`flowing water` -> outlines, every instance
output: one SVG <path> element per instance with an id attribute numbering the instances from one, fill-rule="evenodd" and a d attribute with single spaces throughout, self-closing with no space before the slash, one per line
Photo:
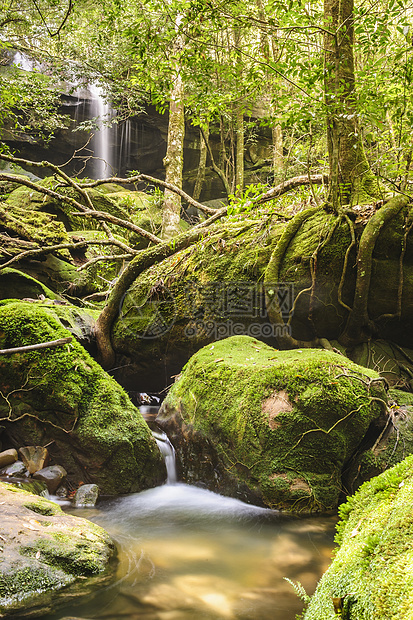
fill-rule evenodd
<path id="1" fill-rule="evenodd" d="M 155 437 L 166 459 L 169 484 L 122 498 L 101 503 L 97 509 L 72 509 L 73 513 L 91 520 L 105 528 L 117 542 L 119 562 L 115 578 L 110 584 L 100 588 L 95 594 L 47 618 L 51 620 L 69 619 L 147 620 L 293 620 L 302 609 L 302 604 L 285 578 L 301 582 L 308 593 L 312 593 L 318 580 L 330 562 L 336 518 L 330 517 L 296 518 L 254 506 L 198 488 L 173 482 L 176 478 L 172 446 L 164 434 L 156 431 Z"/>
<path id="2" fill-rule="evenodd" d="M 113 144 L 115 140 L 116 127 L 107 126 L 115 115 L 114 110 L 104 98 L 102 89 L 98 85 L 90 84 L 89 89 L 92 96 L 91 107 L 91 113 L 92 117 L 96 118 L 97 129 L 91 141 L 90 146 L 94 153 L 93 177 L 98 179 L 109 178 L 115 174 L 115 168 Z"/>

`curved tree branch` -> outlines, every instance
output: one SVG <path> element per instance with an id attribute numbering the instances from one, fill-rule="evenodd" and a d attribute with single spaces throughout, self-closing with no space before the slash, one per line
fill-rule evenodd
<path id="1" fill-rule="evenodd" d="M 393 198 L 385 205 L 378 210 L 369 220 L 361 236 L 357 258 L 357 274 L 354 300 L 352 310 L 349 315 L 345 329 L 339 340 L 345 346 L 350 346 L 363 340 L 371 336 L 373 325 L 369 317 L 368 310 L 368 297 L 370 285 L 372 269 L 372 257 L 376 241 L 383 226 L 399 213 L 408 203 L 409 199 L 404 196 L 398 196 Z"/>
<path id="2" fill-rule="evenodd" d="M 93 210 L 88 211 L 80 212 L 73 212 L 70 214 L 76 216 L 91 217 L 95 219 L 107 221 L 114 224 L 132 231 L 148 239 L 157 245 L 163 241 L 158 237 L 131 222 L 126 221 L 122 219 L 107 213 L 108 212 L 104 212 Z"/>

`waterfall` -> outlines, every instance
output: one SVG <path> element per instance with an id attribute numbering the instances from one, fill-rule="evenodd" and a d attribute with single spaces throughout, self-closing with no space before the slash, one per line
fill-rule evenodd
<path id="1" fill-rule="evenodd" d="M 156 405 L 140 405 L 139 409 L 143 417 L 148 424 L 164 459 L 167 473 L 166 485 L 173 485 L 177 483 L 175 451 L 173 446 L 165 432 L 156 424 L 155 420 L 160 408 L 160 399 L 153 395 L 149 395 L 145 393 L 133 393 L 138 395 L 139 399 L 144 402 L 156 402 Z"/>
<path id="2" fill-rule="evenodd" d="M 109 126 L 106 124 L 115 117 L 115 110 L 103 99 L 103 92 L 101 88 L 95 84 L 91 84 L 89 89 L 92 96 L 91 105 L 91 116 L 97 119 L 97 130 L 91 141 L 90 146 L 94 154 L 93 177 L 99 179 L 108 178 L 112 176 L 116 173 L 114 157 L 114 145 L 116 142 L 116 126 Z"/>
<path id="3" fill-rule="evenodd" d="M 12 62 L 15 66 L 22 70 L 29 72 L 38 71 L 40 72 L 42 68 L 41 64 L 39 62 L 32 60 L 27 56 L 18 51 L 14 53 Z"/>
<path id="4" fill-rule="evenodd" d="M 176 462 L 175 457 L 175 452 L 174 448 L 166 434 L 162 430 L 151 431 L 152 433 L 163 456 L 164 456 L 165 464 L 167 472 L 167 480 L 165 484 L 172 485 L 177 483 Z"/>

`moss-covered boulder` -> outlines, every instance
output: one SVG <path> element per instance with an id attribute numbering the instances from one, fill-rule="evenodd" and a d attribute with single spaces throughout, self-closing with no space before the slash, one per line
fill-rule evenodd
<path id="1" fill-rule="evenodd" d="M 205 484 L 209 489 L 274 508 L 285 508 L 301 511 L 327 510 L 336 507 L 340 496 L 342 471 L 360 447 L 374 441 L 385 424 L 384 406 L 386 395 L 383 385 L 377 374 L 356 365 L 339 354 L 322 350 L 308 350 L 278 351 L 251 337 L 235 336 L 204 347 L 191 358 L 165 400 L 156 421 L 167 431 L 176 449 L 181 478 L 188 482 Z"/>
<path id="2" fill-rule="evenodd" d="M 164 478 L 164 465 L 159 451 L 148 427 L 121 387 L 93 360 L 80 344 L 73 340 L 70 344 L 59 347 L 0 356 L 0 413 L 2 424 L 12 446 L 31 445 L 47 445 L 53 461 L 67 469 L 69 482 L 75 486 L 80 482 L 97 483 L 103 494 L 120 494 L 154 486 Z M 62 327 L 62 317 L 52 316 L 60 311 L 52 308 L 50 312 L 39 304 L 12 302 L 0 305 L 0 348 L 4 349 L 50 341 L 69 336 L 70 332 Z"/>
<path id="3" fill-rule="evenodd" d="M 276 347 L 280 327 L 271 325 L 266 312 L 264 293 L 278 283 L 283 321 L 289 320 L 293 337 L 307 342 L 317 338 L 339 339 L 345 329 L 354 297 L 356 277 L 356 248 L 366 224 L 367 215 L 360 215 L 354 223 L 355 245 L 352 245 L 352 232 L 347 221 L 321 208 L 309 210 L 295 233 L 285 245 L 280 261 L 277 281 L 264 284 L 266 269 L 288 224 L 289 217 L 267 207 L 232 217 L 211 227 L 211 233 L 199 242 L 143 272 L 125 294 L 113 330 L 113 343 L 121 364 L 125 355 L 136 364 L 147 386 L 154 365 L 146 368 L 145 359 L 152 359 L 159 369 L 158 376 L 163 376 L 165 366 L 169 377 L 179 372 L 178 365 L 183 363 L 202 346 L 224 336 L 243 334 L 255 336 Z M 411 318 L 413 314 L 413 244 L 408 236 L 403 257 L 403 290 L 398 311 L 400 277 L 400 253 L 403 246 L 404 223 L 409 211 L 406 206 L 397 216 L 383 226 L 373 251 L 368 313 L 375 325 L 374 337 L 392 341 L 384 358 L 381 351 L 383 340 L 376 346 L 364 342 L 346 354 L 357 362 L 363 356 L 365 366 L 388 372 L 386 378 L 394 383 L 402 376 L 408 379 L 413 371 L 409 353 L 404 347 L 413 347 Z M 122 381 L 128 381 L 127 368 L 122 375 Z M 130 365 L 131 375 L 136 376 L 136 368 Z"/>
<path id="4" fill-rule="evenodd" d="M 47 233 L 45 238 L 58 242 L 57 231 L 67 239 L 67 231 L 100 229 L 98 222 L 92 219 L 74 215 L 76 211 L 75 207 L 61 200 L 24 186 L 19 186 L 8 195 L 4 203 L 0 205 L 0 223 L 27 238 L 34 241 L 41 240 L 40 234 Z M 108 184 L 108 187 L 88 188 L 87 192 L 96 210 L 105 212 L 124 220 L 129 220 L 149 231 L 156 232 L 160 231 L 162 215 L 159 205 L 146 194 L 142 192 L 135 192 L 114 184 Z M 39 185 L 59 192 L 63 195 L 76 200 L 86 206 L 84 198 L 74 188 L 62 188 L 53 176 L 39 181 Z M 130 233 L 116 225 L 108 224 L 114 232 L 128 237 L 130 241 L 142 242 L 144 247 L 146 241 L 134 233 Z M 37 226 L 36 222 L 42 225 L 41 231 Z"/>
<path id="5" fill-rule="evenodd" d="M 108 534 L 101 528 L 83 519 L 63 513 L 59 506 L 45 499 L 0 482 L 0 551 L 1 555 L 0 570 L 0 617 L 15 616 L 22 618 L 28 616 L 42 616 L 67 598 L 71 599 L 77 594 L 83 594 L 91 586 L 111 578 L 110 560 L 114 553 L 114 546 Z M 67 589 L 68 586 L 77 582 L 78 586 Z"/>
<path id="6" fill-rule="evenodd" d="M 211 234 L 197 243 L 146 270 L 126 292 L 119 309 L 119 317 L 114 324 L 112 335 L 114 348 L 119 358 L 121 384 L 129 384 L 132 389 L 136 389 L 136 376 L 142 381 L 140 389 L 154 391 L 163 389 L 171 376 L 177 374 L 192 354 L 208 343 L 235 333 L 250 333 L 276 345 L 276 339 L 265 310 L 263 276 L 275 242 L 281 235 L 285 222 L 283 217 L 259 211 L 249 217 L 235 216 L 223 225 L 219 224 L 211 226 Z M 243 331 L 233 332 L 233 326 L 241 324 Z M 123 356 L 128 357 L 128 366 L 123 360 Z"/>
<path id="7" fill-rule="evenodd" d="M 411 569 L 413 561 L 413 455 L 363 485 L 356 494 L 340 507 L 341 520 L 338 526 L 337 541 L 340 547 L 331 566 L 323 576 L 304 616 L 305 620 L 333 620 L 339 617 L 354 620 L 399 620 L 413 617 L 413 574 Z M 334 602 L 337 610 L 342 609 L 341 614 L 335 613 Z"/>
<path id="8" fill-rule="evenodd" d="M 18 299 L 31 298 L 36 299 L 43 296 L 53 300 L 59 297 L 49 288 L 35 278 L 17 269 L 9 268 L 0 269 L 0 299 Z"/>

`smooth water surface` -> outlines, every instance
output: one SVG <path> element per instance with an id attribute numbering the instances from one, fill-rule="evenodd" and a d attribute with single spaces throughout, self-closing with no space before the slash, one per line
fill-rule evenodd
<path id="1" fill-rule="evenodd" d="M 308 593 L 312 593 L 319 578 L 330 564 L 335 517 L 289 518 L 276 512 L 256 507 L 197 488 L 182 484 L 171 484 L 101 504 L 98 509 L 77 509 L 74 514 L 85 517 L 103 526 L 117 542 L 119 550 L 119 564 L 115 580 L 78 605 L 67 607 L 49 618 L 58 619 L 71 617 L 116 620 L 216 620 L 220 619 L 293 620 L 302 609 L 302 603 L 284 577 L 301 582 Z"/>

